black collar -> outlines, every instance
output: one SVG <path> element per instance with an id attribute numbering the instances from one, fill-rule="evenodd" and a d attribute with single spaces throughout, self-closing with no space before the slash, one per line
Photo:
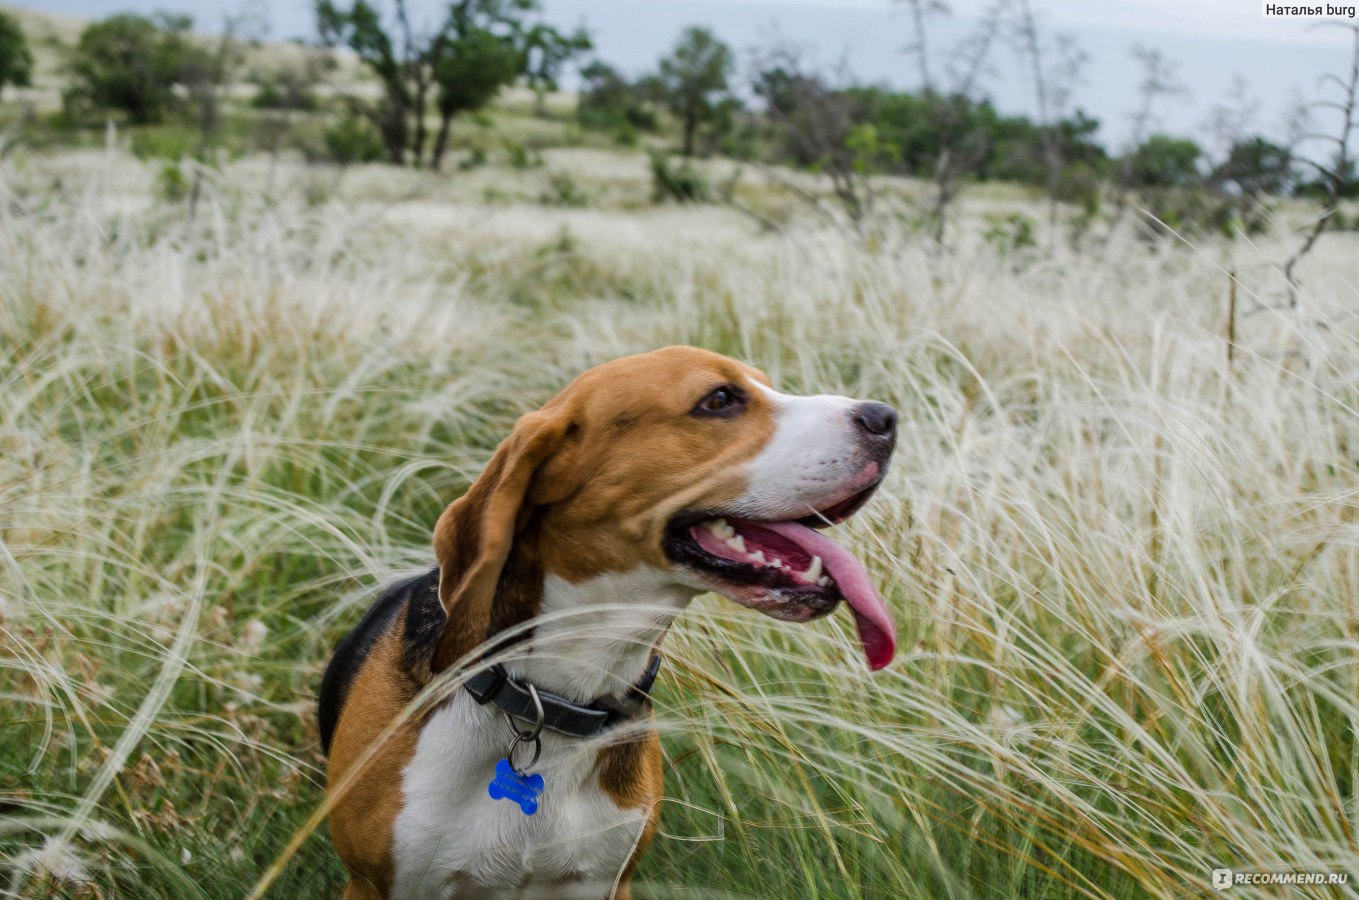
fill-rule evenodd
<path id="1" fill-rule="evenodd" d="M 644 674 L 620 695 L 601 696 L 583 705 L 546 690 L 535 688 L 544 713 L 544 727 L 565 735 L 584 738 L 593 737 L 638 715 L 650 705 L 650 692 L 661 662 L 660 655 L 653 655 Z M 509 715 L 532 724 L 537 719 L 537 711 L 527 683 L 510 677 L 502 665 L 497 664 L 468 678 L 464 685 L 478 704 L 492 703 Z"/>

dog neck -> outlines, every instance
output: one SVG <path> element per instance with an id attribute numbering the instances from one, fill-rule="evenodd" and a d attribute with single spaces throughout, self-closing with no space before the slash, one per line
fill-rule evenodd
<path id="1" fill-rule="evenodd" d="M 640 678 L 673 621 L 696 595 L 693 590 L 676 585 L 665 573 L 643 566 L 628 572 L 603 574 L 574 584 L 550 573 L 543 576 L 541 609 L 524 657 L 505 663 L 510 675 L 584 704 L 597 697 L 621 693 Z"/>

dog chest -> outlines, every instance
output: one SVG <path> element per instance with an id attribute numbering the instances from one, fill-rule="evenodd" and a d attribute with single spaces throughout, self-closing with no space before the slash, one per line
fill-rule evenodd
<path id="1" fill-rule="evenodd" d="M 595 769 L 596 750 L 584 741 L 544 732 L 542 761 L 532 769 L 546 781 L 537 813 L 528 816 L 511 800 L 492 800 L 486 791 L 498 760 L 504 757 L 511 732 L 500 714 L 478 706 L 467 695 L 458 695 L 431 717 L 422 732 L 415 753 L 403 773 L 403 804 L 394 826 L 395 877 L 393 895 L 399 898 L 455 897 L 482 889 L 500 890 L 560 886 L 555 895 L 606 896 L 641 835 L 645 819 L 645 809 L 620 809 L 600 787 Z"/>

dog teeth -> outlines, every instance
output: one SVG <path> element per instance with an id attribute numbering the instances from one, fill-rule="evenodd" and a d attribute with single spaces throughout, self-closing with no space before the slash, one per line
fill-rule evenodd
<path id="1" fill-rule="evenodd" d="M 826 587 L 831 584 L 831 579 L 827 576 L 823 576 L 816 581 L 819 586 Z"/>
<path id="2" fill-rule="evenodd" d="M 764 551 L 759 549 L 749 550 L 743 537 L 724 517 L 706 521 L 703 527 L 720 540 L 724 541 L 727 547 L 746 556 L 746 561 L 755 566 L 777 569 L 789 569 L 788 564 L 776 557 L 766 555 Z M 814 557 L 810 567 L 805 573 L 800 573 L 800 577 L 814 583 L 822 574 L 822 562 L 820 557 Z"/>
<path id="3" fill-rule="evenodd" d="M 809 582 L 818 582 L 822 575 L 822 560 L 820 556 L 814 555 L 811 563 L 808 569 L 804 572 L 800 573 L 800 577 Z"/>

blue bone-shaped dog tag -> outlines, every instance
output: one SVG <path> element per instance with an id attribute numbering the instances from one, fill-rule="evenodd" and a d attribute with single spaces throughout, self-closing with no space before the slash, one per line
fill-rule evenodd
<path id="1" fill-rule="evenodd" d="M 525 815 L 532 815 L 538 811 L 538 798 L 544 788 L 544 778 L 538 774 L 527 774 L 522 776 L 515 773 L 507 759 L 502 759 L 496 765 L 495 776 L 488 785 L 488 794 L 493 800 L 509 799 L 518 804 Z"/>

